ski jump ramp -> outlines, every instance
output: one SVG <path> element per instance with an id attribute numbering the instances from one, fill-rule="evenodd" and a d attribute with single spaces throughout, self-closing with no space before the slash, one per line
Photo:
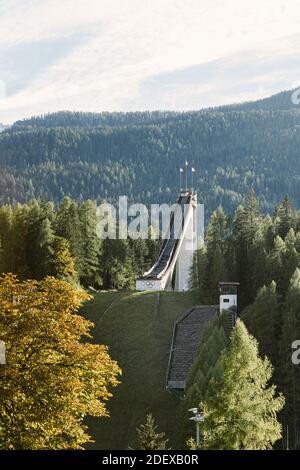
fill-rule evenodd
<path id="1" fill-rule="evenodd" d="M 189 191 L 181 192 L 174 210 L 170 218 L 170 223 L 167 235 L 162 244 L 157 258 L 153 266 L 138 279 L 136 281 L 136 290 L 167 290 L 184 291 L 189 290 L 189 285 L 190 271 L 192 266 L 194 253 L 203 240 L 203 235 L 202 230 L 198 228 L 203 226 L 203 221 L 198 219 L 203 219 L 203 212 L 198 208 L 202 206 L 197 205 L 197 193 Z"/>

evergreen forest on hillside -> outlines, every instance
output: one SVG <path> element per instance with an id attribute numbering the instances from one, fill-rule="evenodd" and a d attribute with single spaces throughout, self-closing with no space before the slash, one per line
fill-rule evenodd
<path id="1" fill-rule="evenodd" d="M 240 281 L 238 296 L 238 311 L 248 330 L 257 340 L 260 357 L 269 359 L 274 369 L 272 381 L 283 394 L 285 398 L 285 405 L 280 415 L 285 443 L 289 441 L 292 448 L 299 448 L 300 438 L 300 402 L 299 398 L 300 382 L 299 365 L 292 363 L 293 342 L 300 338 L 300 211 L 295 210 L 286 196 L 273 213 L 265 216 L 260 212 L 258 203 L 252 190 L 232 217 L 219 208 L 215 211 L 207 228 L 205 244 L 197 253 L 191 275 L 191 286 L 200 304 L 218 304 L 218 284 L 219 280 Z M 212 382 L 222 375 L 222 367 L 220 363 L 220 353 L 228 346 L 230 332 L 219 319 L 218 322 L 209 326 L 201 343 L 190 377 L 184 411 L 186 417 L 187 410 L 210 395 Z"/>
<path id="2" fill-rule="evenodd" d="M 191 112 L 82 113 L 60 112 L 17 122 L 10 128 L 0 134 L 0 203 L 27 202 L 34 199 L 59 203 L 66 195 L 76 200 L 117 201 L 118 196 L 127 195 L 131 201 L 149 204 L 153 203 L 174 202 L 179 190 L 179 170 L 186 159 L 196 168 L 194 187 L 198 192 L 200 202 L 205 204 L 207 217 L 220 205 L 231 213 L 242 201 L 248 187 L 252 186 L 264 212 L 271 211 L 287 193 L 295 206 L 300 207 L 299 185 L 300 171 L 300 113 L 297 106 L 292 105 L 290 92 L 285 92 L 267 99 L 256 102 Z M 189 174 L 188 185 L 191 185 Z"/>
<path id="3" fill-rule="evenodd" d="M 99 220 L 96 203 L 90 200 L 78 203 L 66 197 L 56 209 L 53 203 L 41 203 L 34 201 L 28 204 L 7 205 L 0 207 L 0 273 L 10 272 L 16 274 L 21 279 L 41 279 L 46 276 L 54 276 L 72 283 L 88 287 L 107 289 L 134 288 L 136 278 L 152 265 L 159 247 L 159 240 L 153 239 L 110 239 L 100 240 L 96 232 L 97 224 Z"/>

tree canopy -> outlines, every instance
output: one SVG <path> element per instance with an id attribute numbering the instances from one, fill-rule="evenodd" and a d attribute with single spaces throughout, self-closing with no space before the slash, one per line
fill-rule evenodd
<path id="1" fill-rule="evenodd" d="M 272 374 L 272 366 L 267 358 L 261 359 L 258 354 L 257 341 L 249 335 L 243 323 L 239 319 L 232 334 L 229 348 L 224 351 L 220 358 L 221 378 L 214 379 L 208 395 L 203 403 L 204 421 L 201 427 L 202 433 L 202 447 L 207 449 L 246 450 L 258 450 L 269 449 L 281 436 L 281 426 L 277 419 L 278 412 L 282 409 L 284 402 L 283 396 L 275 396 L 275 385 L 267 386 Z"/>
<path id="2" fill-rule="evenodd" d="M 6 365 L 1 366 L 0 373 L 0 448 L 9 450 L 34 449 L 77 449 L 91 440 L 83 420 L 88 415 L 102 417 L 109 416 L 106 403 L 112 397 L 111 388 L 116 386 L 121 372 L 116 362 L 111 359 L 105 346 L 93 344 L 89 341 L 92 324 L 77 313 L 82 302 L 88 300 L 89 296 L 83 291 L 73 287 L 68 283 L 48 276 L 43 281 L 20 281 L 13 274 L 0 277 L 0 336 L 6 346 Z"/>
<path id="3" fill-rule="evenodd" d="M 198 192 L 200 201 L 205 204 L 207 216 L 221 204 L 226 211 L 232 211 L 240 204 L 249 187 L 253 187 L 264 212 L 270 211 L 287 193 L 295 205 L 299 206 L 299 168 L 300 114 L 298 108 L 291 105 L 291 94 L 287 93 L 283 98 L 278 95 L 271 100 L 185 113 L 156 112 L 150 113 L 79 113 L 61 112 L 21 121 L 0 134 L 0 162 L 1 166 L 0 185 L 0 203 L 27 202 L 32 199 L 51 200 L 58 203 L 67 195 L 80 202 L 87 199 L 115 201 L 119 195 L 126 194 L 130 200 L 147 204 L 151 203 L 174 202 L 179 190 L 179 169 L 185 159 L 198 170 L 194 176 L 194 186 Z M 284 236 L 286 230 L 284 223 L 280 229 L 280 236 Z M 289 211 L 287 207 L 286 215 L 288 224 Z"/>

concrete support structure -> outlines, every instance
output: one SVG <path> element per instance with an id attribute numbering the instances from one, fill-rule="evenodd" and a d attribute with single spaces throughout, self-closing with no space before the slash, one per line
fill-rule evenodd
<path id="1" fill-rule="evenodd" d="M 198 196 L 194 195 L 192 200 L 191 205 L 186 216 L 185 221 L 184 229 L 182 235 L 182 240 L 176 262 L 175 291 L 185 291 L 189 290 L 189 285 L 190 273 L 192 266 L 194 254 L 197 247 L 198 242 L 197 231 L 197 197 Z"/>

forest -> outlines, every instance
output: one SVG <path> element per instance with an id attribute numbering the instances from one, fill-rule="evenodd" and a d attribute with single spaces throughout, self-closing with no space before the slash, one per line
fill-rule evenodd
<path id="1" fill-rule="evenodd" d="M 260 212 L 258 202 L 251 189 L 243 205 L 239 206 L 233 216 L 227 215 L 221 207 L 214 211 L 207 229 L 205 245 L 197 252 L 191 275 L 191 286 L 200 304 L 218 304 L 218 283 L 220 279 L 240 282 L 238 297 L 238 314 L 245 324 L 250 334 L 256 338 L 261 359 L 267 357 L 274 369 L 271 381 L 285 397 L 285 405 L 280 414 L 284 444 L 279 443 L 280 448 L 285 448 L 287 441 L 292 448 L 300 448 L 300 400 L 300 375 L 299 366 L 292 362 L 292 343 L 300 337 L 300 211 L 294 209 L 286 196 L 271 215 L 264 215 Z M 188 415 L 187 410 L 199 402 L 207 399 L 212 390 L 212 382 L 222 375 L 221 353 L 227 346 L 231 332 L 221 319 L 209 325 L 202 341 L 188 381 L 187 398 L 183 406 L 183 414 Z M 245 353 L 241 367 L 247 369 L 247 357 Z M 237 355 L 236 363 L 241 359 Z"/>
<path id="2" fill-rule="evenodd" d="M 119 195 L 127 195 L 131 201 L 149 204 L 175 201 L 179 190 L 179 169 L 187 159 L 196 169 L 194 184 L 208 216 L 221 204 L 225 211 L 233 212 L 241 202 L 249 186 L 253 187 L 264 213 L 270 212 L 287 193 L 295 206 L 300 206 L 300 198 L 298 189 L 300 174 L 300 116 L 299 109 L 291 103 L 291 92 L 285 92 L 265 100 L 194 112 L 90 113 L 60 112 L 17 122 L 10 128 L 0 133 L 0 204 L 26 203 L 33 199 L 58 203 L 66 196 L 80 202 L 89 199 L 115 201 Z M 188 186 L 192 184 L 188 175 Z"/>
<path id="3" fill-rule="evenodd" d="M 291 362 L 292 343 L 300 338 L 300 211 L 295 210 L 287 195 L 271 214 L 264 215 L 251 188 L 243 202 L 233 214 L 227 214 L 221 206 L 214 211 L 207 227 L 204 245 L 196 252 L 190 278 L 190 287 L 195 297 L 195 304 L 216 305 L 219 299 L 218 284 L 220 280 L 239 281 L 238 306 L 239 322 L 233 333 L 222 317 L 207 325 L 188 379 L 186 398 L 181 404 L 182 443 L 193 434 L 188 417 L 188 410 L 202 403 L 213 409 L 211 420 L 206 420 L 202 431 L 206 437 L 204 448 L 267 448 L 273 443 L 284 448 L 286 441 L 293 448 L 298 448 L 300 443 L 299 421 L 300 417 L 300 375 L 298 367 Z M 90 200 L 78 203 L 67 196 L 57 208 L 51 203 L 32 202 L 27 204 L 5 205 L 0 208 L 1 245 L 0 252 L 0 273 L 12 273 L 25 283 L 32 279 L 42 283 L 55 278 L 69 285 L 107 289 L 134 289 L 135 278 L 153 262 L 159 246 L 159 240 L 98 240 L 95 229 L 97 222 L 96 203 Z M 257 429 L 265 430 L 264 438 L 246 422 L 245 439 L 237 443 L 222 429 L 218 440 L 210 433 L 220 422 L 220 417 L 216 419 L 214 413 L 219 412 L 223 418 L 228 411 L 225 400 L 233 400 L 234 393 L 239 397 L 237 409 L 238 423 L 243 419 L 243 405 L 247 414 L 253 407 L 244 396 L 240 396 L 241 385 L 246 377 L 252 377 L 250 383 L 246 381 L 244 393 L 254 394 L 258 397 L 253 418 L 257 423 Z M 236 392 L 221 389 L 222 401 L 215 384 L 223 384 L 226 373 L 232 378 L 232 367 L 239 380 L 229 381 L 238 384 Z M 241 440 L 239 427 L 235 431 Z M 225 408 L 218 409 L 221 401 Z M 266 403 L 271 404 L 267 412 Z M 265 412 L 270 417 L 265 420 Z"/>
<path id="4" fill-rule="evenodd" d="M 110 239 L 100 240 L 97 235 L 96 228 L 98 222 L 97 207 L 95 202 L 88 200 L 78 204 L 66 196 L 56 209 L 53 203 L 40 203 L 34 200 L 28 204 L 7 205 L 0 207 L 0 273 L 10 272 L 18 275 L 19 279 L 35 279 L 39 280 L 47 276 L 51 276 L 87 287 L 110 289 L 133 288 L 135 284 L 135 279 L 153 263 L 159 247 L 159 241 L 153 238 L 136 240 Z"/>
<path id="5" fill-rule="evenodd" d="M 175 202 L 179 189 L 179 170 L 186 159 L 197 170 L 194 182 L 199 202 L 204 203 L 207 223 L 204 245 L 196 252 L 190 278 L 190 287 L 197 304 L 218 304 L 218 281 L 239 281 L 238 322 L 233 332 L 221 316 L 207 325 L 187 382 L 186 398 L 181 405 L 182 443 L 194 450 L 193 429 L 189 424 L 188 409 L 202 404 L 206 418 L 202 428 L 202 449 L 258 449 L 300 447 L 300 371 L 291 361 L 293 341 L 300 339 L 300 210 L 299 180 L 300 176 L 300 112 L 291 102 L 290 92 L 286 92 L 261 101 L 194 112 L 94 113 L 60 112 L 17 122 L 0 133 L 0 272 L 1 334 L 5 341 L 9 358 L 9 381 L 3 381 L 3 403 L 0 430 L 0 448 L 78 448 L 90 440 L 83 423 L 84 416 L 108 416 L 104 402 L 111 397 L 109 389 L 117 385 L 120 369 L 110 358 L 105 347 L 82 343 L 82 338 L 88 338 L 92 325 L 77 314 L 82 303 L 91 297 L 83 290 L 135 289 L 135 279 L 153 263 L 159 248 L 159 239 L 99 240 L 95 231 L 98 222 L 97 203 L 104 201 L 115 202 L 119 195 L 127 195 L 130 201 L 149 203 Z M 148 449 L 153 437 L 154 421 L 149 414 L 146 423 L 140 429 L 143 448 Z M 63 370 L 74 355 L 76 378 Z M 74 380 L 75 388 L 66 387 L 61 397 L 61 380 Z M 44 410 L 49 408 L 57 418 L 57 425 L 50 422 Z M 165 437 L 158 433 L 157 449 L 166 447 Z M 47 372 L 52 360 L 59 373 L 50 377 Z M 91 372 L 81 376 L 82 361 Z M 104 385 L 99 402 L 97 383 Z M 21 378 L 15 388 L 15 378 L 19 373 Z M 29 407 L 33 389 L 35 402 Z M 64 421 L 64 411 L 68 409 L 68 421 Z M 5 407 L 8 402 L 12 408 L 8 414 Z M 71 440 L 68 426 L 75 431 Z M 47 403 L 39 401 L 45 394 Z M 77 412 L 77 399 L 82 410 Z M 102 360 L 107 368 L 101 369 Z"/>

